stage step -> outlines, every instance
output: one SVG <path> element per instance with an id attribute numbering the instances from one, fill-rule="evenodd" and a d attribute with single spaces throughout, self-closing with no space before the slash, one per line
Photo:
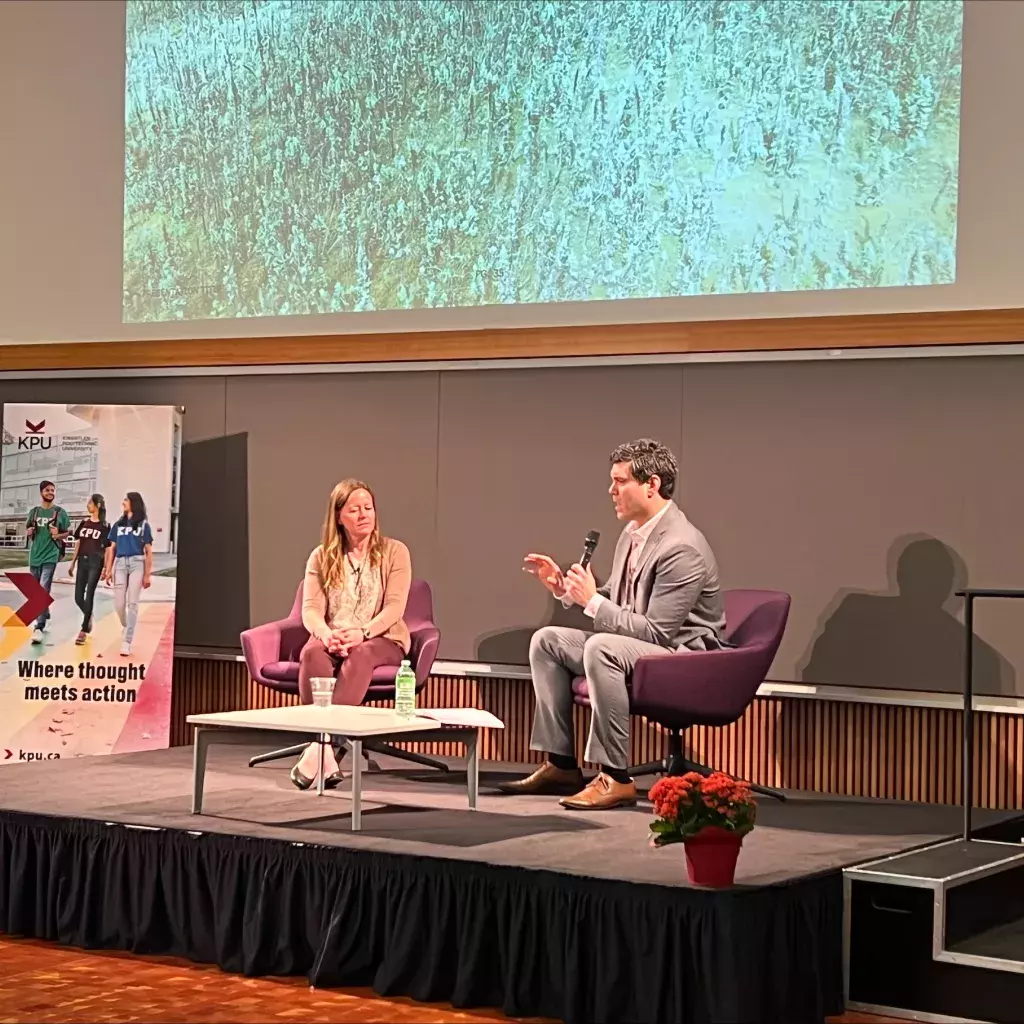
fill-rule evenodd
<path id="1" fill-rule="evenodd" d="M 988 958 L 1006 965 L 1002 969 L 1024 970 L 1024 918 L 1018 918 L 1011 921 L 988 929 L 957 943 L 949 945 L 949 951 L 958 957 Z"/>
<path id="2" fill-rule="evenodd" d="M 916 1019 L 1024 1024 L 1024 849 L 1020 821 L 985 839 L 954 840 L 849 868 L 844 871 L 845 974 L 848 1008 Z"/>
<path id="3" fill-rule="evenodd" d="M 979 877 L 970 877 L 963 884 L 945 890 L 944 923 L 942 950 L 935 956 L 938 961 L 999 971 L 1024 972 L 1024 863 L 1019 856 L 1002 865 L 994 864 L 991 872 Z"/>

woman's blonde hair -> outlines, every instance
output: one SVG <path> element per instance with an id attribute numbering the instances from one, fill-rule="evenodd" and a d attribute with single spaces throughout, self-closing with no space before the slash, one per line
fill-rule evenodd
<path id="1" fill-rule="evenodd" d="M 325 591 L 339 587 L 343 583 L 347 570 L 346 555 L 351 548 L 348 538 L 338 521 L 339 514 L 355 490 L 363 489 L 370 494 L 376 514 L 377 503 L 373 490 L 364 481 L 348 478 L 338 483 L 332 490 L 322 528 L 321 539 L 322 552 L 320 565 L 321 581 Z M 379 517 L 375 517 L 374 531 L 371 536 L 368 551 L 371 566 L 380 564 L 384 548 L 384 540 L 380 531 Z"/>

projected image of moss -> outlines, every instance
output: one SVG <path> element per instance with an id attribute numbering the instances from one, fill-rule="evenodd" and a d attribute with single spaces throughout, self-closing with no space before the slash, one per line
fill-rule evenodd
<path id="1" fill-rule="evenodd" d="M 128 0 L 123 318 L 140 321 L 950 283 L 955 273 L 962 4 L 959 0 L 825 0 L 650 2 L 476 0 Z"/>

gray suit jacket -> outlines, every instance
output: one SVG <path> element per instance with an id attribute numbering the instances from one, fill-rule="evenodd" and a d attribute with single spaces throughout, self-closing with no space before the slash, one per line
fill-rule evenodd
<path id="1" fill-rule="evenodd" d="M 704 535 L 690 523 L 682 511 L 672 502 L 643 548 L 634 576 L 632 596 L 624 592 L 630 540 L 626 529 L 620 534 L 609 579 L 598 591 L 605 599 L 600 605 L 594 618 L 595 630 L 628 636 L 667 648 L 711 649 L 724 646 L 725 615 L 716 560 Z"/>

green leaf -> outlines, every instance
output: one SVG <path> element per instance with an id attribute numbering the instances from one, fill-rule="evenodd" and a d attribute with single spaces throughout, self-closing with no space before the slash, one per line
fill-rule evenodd
<path id="1" fill-rule="evenodd" d="M 655 846 L 659 847 L 671 844 L 683 842 L 685 837 L 677 833 L 668 834 L 659 835 L 654 839 Z"/>
<path id="2" fill-rule="evenodd" d="M 677 825 L 673 822 L 662 820 L 657 820 L 649 824 L 652 832 L 660 834 L 669 834 L 677 831 Z"/>

